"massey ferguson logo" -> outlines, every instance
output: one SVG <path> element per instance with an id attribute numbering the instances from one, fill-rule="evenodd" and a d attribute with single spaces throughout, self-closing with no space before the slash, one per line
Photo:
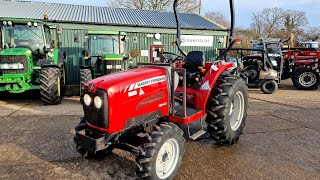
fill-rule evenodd
<path id="1" fill-rule="evenodd" d="M 88 89 L 90 91 L 94 91 L 94 84 L 89 84 Z"/>

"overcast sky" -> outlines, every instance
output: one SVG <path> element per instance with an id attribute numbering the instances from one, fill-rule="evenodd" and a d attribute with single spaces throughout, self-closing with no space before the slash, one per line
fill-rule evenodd
<path id="1" fill-rule="evenodd" d="M 265 8 L 280 7 L 280 8 L 297 10 L 307 12 L 307 16 L 310 22 L 310 26 L 314 26 L 316 27 L 320 26 L 320 0 L 235 0 L 236 20 L 236 25 L 239 27 L 249 27 L 250 25 L 253 12 L 261 11 Z M 215 11 L 219 11 L 229 16 L 228 0 L 203 0 L 202 12 Z M 86 5 L 103 6 L 107 5 L 108 0 L 36 0 L 34 1 L 53 2 L 60 3 L 77 4 Z"/>

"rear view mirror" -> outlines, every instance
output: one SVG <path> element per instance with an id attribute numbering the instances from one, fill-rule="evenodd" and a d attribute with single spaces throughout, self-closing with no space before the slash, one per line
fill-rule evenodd
<path id="1" fill-rule="evenodd" d="M 58 34 L 62 34 L 63 32 L 63 30 L 61 26 L 58 26 L 57 25 L 56 30 Z"/>

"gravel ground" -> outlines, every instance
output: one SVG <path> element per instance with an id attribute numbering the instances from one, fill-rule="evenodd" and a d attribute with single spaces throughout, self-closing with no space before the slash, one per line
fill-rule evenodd
<path id="1" fill-rule="evenodd" d="M 249 109 L 249 114 L 244 132 L 238 144 L 231 146 L 218 146 L 205 137 L 197 141 L 188 140 L 186 144 L 186 152 L 180 172 L 177 179 L 297 179 L 320 179 L 320 91 L 299 91 L 292 86 L 291 81 L 286 81 L 275 95 L 264 95 L 257 89 L 250 90 Z M 14 95 L 0 99 L 0 179 L 135 179 L 135 172 L 134 158 L 131 154 L 117 149 L 105 160 L 88 160 L 82 157 L 76 152 L 73 144 L 74 128 L 83 114 L 81 106 L 77 97 L 66 98 L 60 106 L 44 106 L 39 99 L 24 95 Z"/>

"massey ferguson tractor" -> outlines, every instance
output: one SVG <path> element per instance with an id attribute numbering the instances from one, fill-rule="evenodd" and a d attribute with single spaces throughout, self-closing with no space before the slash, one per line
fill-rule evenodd
<path id="1" fill-rule="evenodd" d="M 317 50 L 309 49 L 297 48 L 295 49 L 287 50 L 284 55 L 284 69 L 283 76 L 286 77 L 290 78 L 291 77 L 293 83 L 296 88 L 303 90 L 314 90 L 319 88 L 320 78 L 319 79 L 320 65 L 319 67 L 320 60 L 319 62 L 320 56 L 320 52 L 316 51 Z"/>
<path id="2" fill-rule="evenodd" d="M 65 90 L 66 81 L 65 79 L 64 62 L 65 56 L 64 52 L 54 47 L 54 44 L 51 38 L 50 29 L 44 22 L 36 20 L 26 19 L 18 19 L 0 18 L 0 38 L 1 42 L 0 53 L 0 92 L 18 93 L 22 93 L 29 90 L 40 90 L 41 98 L 45 104 L 55 105 L 56 104 L 60 104 Z"/>
<path id="3" fill-rule="evenodd" d="M 100 77 L 88 82 L 84 87 L 83 107 L 85 115 L 81 119 L 79 125 L 75 127 L 76 134 L 74 140 L 78 151 L 88 157 L 102 157 L 111 152 L 113 148 L 119 148 L 133 153 L 136 157 L 136 173 L 138 178 L 147 179 L 173 179 L 177 174 L 182 163 L 185 146 L 184 132 L 178 126 L 187 126 L 196 121 L 200 121 L 202 126 L 201 130 L 193 134 L 188 131 L 188 137 L 195 140 L 207 132 L 217 144 L 226 145 L 237 143 L 244 127 L 247 114 L 248 97 L 246 84 L 243 79 L 232 74 L 233 64 L 222 61 L 210 62 L 205 61 L 204 52 L 198 51 L 190 51 L 183 60 L 176 58 L 169 63 L 151 64 L 140 64 L 137 68 Z M 177 12 L 177 6 L 178 0 L 174 0 L 174 10 L 177 23 L 177 47 L 182 54 L 185 54 L 180 47 L 180 24 Z M 231 48 L 234 42 L 232 39 L 234 22 L 233 0 L 229 0 L 232 20 L 230 45 L 224 53 L 220 54 L 219 58 Z M 203 123 L 204 119 L 207 123 L 206 132 Z"/>
<path id="4" fill-rule="evenodd" d="M 95 31 L 89 30 L 86 36 L 86 50 L 83 51 L 83 56 L 80 63 L 80 88 L 81 102 L 83 99 L 83 89 L 85 84 L 89 81 L 98 77 L 124 70 L 123 62 L 127 57 L 125 52 L 127 47 L 126 36 L 125 32 L 109 31 Z"/>

